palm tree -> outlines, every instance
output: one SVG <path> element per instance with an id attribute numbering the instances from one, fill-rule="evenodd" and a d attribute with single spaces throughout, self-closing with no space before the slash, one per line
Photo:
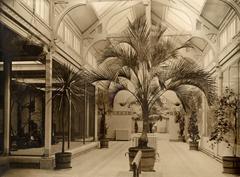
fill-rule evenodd
<path id="1" fill-rule="evenodd" d="M 69 146 L 71 127 L 71 106 L 75 106 L 77 101 L 81 98 L 85 91 L 84 88 L 85 83 L 84 76 L 84 71 L 83 69 L 77 70 L 70 66 L 71 65 L 64 64 L 62 65 L 57 65 L 54 69 L 54 74 L 56 81 L 56 82 L 53 86 L 55 93 L 52 99 L 56 99 L 58 110 L 61 116 L 60 121 L 62 129 L 62 149 L 61 153 L 56 153 L 56 168 L 68 168 L 70 164 L 66 164 L 65 162 L 61 163 L 59 160 L 64 157 L 58 157 L 61 156 L 66 156 L 65 149 L 65 135 L 66 129 L 65 131 L 66 126 L 64 125 L 68 125 L 67 131 L 68 133 L 68 148 Z"/>
<path id="2" fill-rule="evenodd" d="M 188 92 L 188 86 L 191 85 L 201 90 L 205 95 L 209 104 L 212 104 L 215 96 L 215 82 L 208 72 L 204 71 L 201 67 L 191 60 L 187 59 L 180 55 L 180 50 L 191 46 L 189 42 L 187 42 L 180 46 L 175 45 L 172 41 L 164 36 L 165 31 L 163 26 L 159 25 L 149 28 L 145 18 L 142 17 L 137 19 L 133 22 L 129 22 L 129 25 L 126 31 L 124 31 L 124 37 L 113 43 L 113 41 L 102 53 L 101 58 L 97 69 L 90 70 L 92 82 L 97 82 L 104 86 L 115 93 L 124 90 L 128 91 L 134 98 L 138 102 L 141 107 L 143 122 L 143 131 L 139 141 L 139 147 L 147 147 L 147 133 L 149 130 L 149 114 L 155 103 L 166 91 L 174 91 L 185 109 L 189 107 L 188 101 L 185 96 Z"/>

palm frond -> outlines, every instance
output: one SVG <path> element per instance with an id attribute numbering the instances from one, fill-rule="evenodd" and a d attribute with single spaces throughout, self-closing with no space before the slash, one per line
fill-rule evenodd
<path id="1" fill-rule="evenodd" d="M 184 85 L 191 85 L 196 87 L 202 91 L 205 95 L 207 98 L 209 104 L 212 105 L 215 100 L 216 96 L 215 89 L 216 91 L 215 81 L 209 72 L 206 71 L 197 65 L 191 62 L 184 60 L 179 61 L 181 62 L 176 62 L 172 67 L 171 71 L 169 74 L 169 80 L 168 78 L 169 83 L 167 84 L 166 89 L 173 90 L 177 89 L 179 86 Z"/>

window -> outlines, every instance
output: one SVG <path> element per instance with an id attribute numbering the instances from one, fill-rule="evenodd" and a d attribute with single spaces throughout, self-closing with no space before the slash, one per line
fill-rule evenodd
<path id="1" fill-rule="evenodd" d="M 240 99 L 240 60 L 238 60 L 238 61 L 232 64 L 224 73 L 227 72 L 226 76 L 225 75 L 223 76 L 223 80 L 225 80 L 225 77 L 227 77 L 228 82 L 224 82 L 223 86 L 223 90 L 226 88 L 224 87 L 228 87 L 233 90 L 233 92 L 237 94 L 238 95 L 238 99 Z M 240 119 L 238 119 L 238 128 L 239 126 L 238 133 L 238 142 L 240 142 L 240 128 L 239 123 L 240 125 Z"/>
<path id="2" fill-rule="evenodd" d="M 21 0 L 22 2 L 32 9 L 33 9 L 33 0 Z"/>
<path id="3" fill-rule="evenodd" d="M 238 23 L 236 18 L 237 17 L 233 18 L 230 22 L 223 30 L 220 34 L 220 49 L 223 49 L 230 41 L 231 43 L 231 41 L 237 33 Z"/>
<path id="4" fill-rule="evenodd" d="M 58 34 L 63 40 L 64 36 L 64 27 L 63 22 L 61 22 L 59 27 L 58 30 Z"/>
<path id="5" fill-rule="evenodd" d="M 227 31 L 225 30 L 221 32 L 220 37 L 220 49 L 223 49 L 227 44 Z"/>
<path id="6" fill-rule="evenodd" d="M 236 20 L 237 30 L 237 34 L 240 30 L 240 21 L 238 16 L 236 16 Z"/>
<path id="7" fill-rule="evenodd" d="M 88 64 L 94 67 L 98 67 L 97 66 L 96 58 L 89 52 L 88 51 L 87 60 Z"/>
<path id="8" fill-rule="evenodd" d="M 210 49 L 206 54 L 204 58 L 204 66 L 207 67 L 210 63 L 211 65 L 211 61 L 212 62 L 214 58 L 213 51 Z"/>
<path id="9" fill-rule="evenodd" d="M 73 39 L 73 48 L 79 55 L 80 53 L 80 41 L 74 34 Z"/>
<path id="10" fill-rule="evenodd" d="M 178 10 L 177 10 L 170 8 L 167 13 L 166 18 L 166 20 L 176 28 L 182 29 L 182 31 L 186 30 L 187 31 L 191 31 L 192 29 L 192 24 L 189 17 L 184 13 Z"/>
<path id="11" fill-rule="evenodd" d="M 73 35 L 69 28 L 66 26 L 65 27 L 65 37 L 64 35 L 65 39 L 65 41 L 71 48 L 73 45 Z"/>
<path id="12" fill-rule="evenodd" d="M 235 36 L 236 32 L 236 18 L 234 18 L 230 23 L 227 28 L 228 38 L 229 41 Z"/>
<path id="13" fill-rule="evenodd" d="M 229 80 L 228 69 L 226 69 L 223 73 L 223 81 L 222 86 L 223 90 L 230 85 L 228 84 L 229 82 Z"/>
<path id="14" fill-rule="evenodd" d="M 197 10 L 197 11 L 201 12 L 206 0 L 183 0 L 186 2 L 191 6 Z"/>
<path id="15" fill-rule="evenodd" d="M 35 13 L 40 17 L 48 24 L 49 24 L 49 17 L 50 9 L 48 0 L 36 0 L 35 3 Z"/>
<path id="16" fill-rule="evenodd" d="M 231 88 L 234 92 L 235 93 L 237 94 L 238 92 L 238 83 L 239 79 L 238 72 L 238 63 L 233 64 L 231 67 L 230 65 L 229 72 L 229 84 L 230 90 Z"/>

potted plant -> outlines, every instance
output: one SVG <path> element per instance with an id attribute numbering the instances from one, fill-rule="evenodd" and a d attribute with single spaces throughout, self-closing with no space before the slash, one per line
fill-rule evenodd
<path id="1" fill-rule="evenodd" d="M 192 111 L 191 114 L 189 121 L 188 131 L 190 140 L 189 143 L 189 149 L 192 150 L 198 150 L 198 140 L 200 139 L 198 127 L 197 117 L 197 113 L 196 111 Z"/>
<path id="2" fill-rule="evenodd" d="M 175 122 L 179 124 L 179 129 L 178 134 L 179 132 L 178 140 L 181 142 L 185 142 L 184 129 L 185 131 L 185 118 L 183 114 L 179 111 L 176 111 L 175 114 L 176 117 Z"/>
<path id="3" fill-rule="evenodd" d="M 103 90 L 99 90 L 98 95 L 98 99 L 97 104 L 98 106 L 98 110 L 101 117 L 100 118 L 100 133 L 99 131 L 100 148 L 108 148 L 109 146 L 109 139 L 106 137 L 107 133 L 107 129 L 106 118 L 107 114 L 111 111 L 110 101 L 109 94 L 108 92 Z"/>
<path id="4" fill-rule="evenodd" d="M 105 48 L 99 60 L 99 66 L 95 69 L 93 68 L 88 70 L 91 77 L 91 82 L 96 82 L 100 83 L 110 90 L 114 90 L 116 93 L 124 90 L 131 94 L 134 99 L 138 102 L 141 108 L 143 123 L 143 130 L 139 139 L 137 147 L 129 147 L 129 157 L 131 162 L 138 150 L 142 151 L 141 169 L 144 171 L 152 171 L 154 166 L 156 151 L 154 148 L 148 147 L 148 139 L 147 134 L 149 131 L 149 114 L 155 102 L 167 91 L 174 91 L 184 105 L 188 105 L 188 100 L 182 99 L 182 95 L 188 93 L 187 88 L 191 85 L 200 89 L 206 96 L 209 104 L 211 104 L 215 95 L 215 83 L 210 74 L 202 69 L 194 62 L 187 59 L 180 55 L 179 51 L 184 48 L 191 47 L 191 46 L 188 42 L 180 46 L 176 46 L 174 42 L 164 37 L 164 27 L 160 25 L 149 27 L 144 17 L 140 17 L 133 22 L 129 22 L 128 27 L 124 33 L 123 38 L 120 38 L 116 41 L 109 41 L 109 46 Z"/>
<path id="5" fill-rule="evenodd" d="M 218 143 L 223 142 L 227 143 L 228 147 L 232 149 L 232 152 L 233 156 L 224 156 L 222 157 L 223 163 L 223 172 L 225 173 L 240 174 L 240 157 L 237 156 L 237 147 L 238 141 L 237 136 L 238 128 L 239 128 L 237 120 L 239 117 L 240 101 L 238 97 L 231 89 L 227 88 L 226 88 L 222 97 L 220 97 L 216 104 L 215 115 L 216 121 L 213 127 L 213 129 L 210 135 L 210 141 L 213 141 L 214 145 Z"/>
<path id="6" fill-rule="evenodd" d="M 56 153 L 55 156 L 56 169 L 72 168 L 71 167 L 71 156 L 72 156 L 71 152 L 66 152 L 65 149 L 65 133 L 69 134 L 69 128 L 68 128 L 71 122 L 71 106 L 75 107 L 75 102 L 80 99 L 84 92 L 83 87 L 85 83 L 83 75 L 84 74 L 83 70 L 77 70 L 72 67 L 69 65 L 64 64 L 62 65 L 58 65 L 55 67 L 53 72 L 57 82 L 56 83 L 53 87 L 54 87 L 55 93 L 52 99 L 56 99 L 56 100 L 58 104 L 58 110 L 62 116 L 60 119 L 60 122 L 62 130 L 61 132 L 62 136 L 62 148 L 61 152 Z M 68 141 L 70 141 L 70 137 L 68 137 Z M 68 125 L 67 127 L 65 126 Z"/>
<path id="7" fill-rule="evenodd" d="M 200 138 L 199 134 L 198 123 L 198 113 L 200 106 L 201 108 L 202 101 L 202 97 L 201 93 L 195 90 L 192 90 L 188 96 L 189 101 L 191 106 L 187 111 L 190 115 L 188 127 L 189 139 L 190 137 L 189 144 L 189 149 L 192 150 L 198 150 L 198 142 Z"/>

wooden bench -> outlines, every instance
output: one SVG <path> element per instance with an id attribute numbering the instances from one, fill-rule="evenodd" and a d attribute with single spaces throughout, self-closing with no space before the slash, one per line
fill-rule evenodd
<path id="1" fill-rule="evenodd" d="M 140 151 L 138 151 L 136 155 L 131 164 L 133 169 L 133 177 L 139 177 L 139 175 L 141 172 L 141 162 L 142 152 Z"/>

